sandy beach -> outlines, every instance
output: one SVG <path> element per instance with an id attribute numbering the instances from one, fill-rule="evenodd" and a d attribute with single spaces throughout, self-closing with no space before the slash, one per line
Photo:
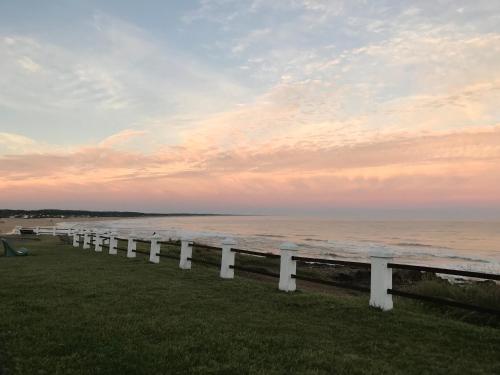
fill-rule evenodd
<path id="1" fill-rule="evenodd" d="M 88 218 L 82 217 L 68 217 L 64 218 L 36 218 L 31 219 L 15 218 L 0 218 L 0 234 L 7 234 L 11 232 L 17 226 L 29 227 L 44 226 L 52 226 L 58 223 L 65 222 L 89 222 L 98 221 L 115 220 L 124 219 L 124 217 L 92 217 Z"/>

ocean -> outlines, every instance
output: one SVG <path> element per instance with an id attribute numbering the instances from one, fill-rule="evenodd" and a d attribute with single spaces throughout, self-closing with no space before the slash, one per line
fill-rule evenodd
<path id="1" fill-rule="evenodd" d="M 112 229 L 124 235 L 133 231 L 142 236 L 149 236 L 157 232 L 165 238 L 177 238 L 187 235 L 200 242 L 218 246 L 224 237 L 233 237 L 238 243 L 237 247 L 252 250 L 277 252 L 282 242 L 295 242 L 299 247 L 300 253 L 310 256 L 317 256 L 360 261 L 368 261 L 368 251 L 374 246 L 383 247 L 395 254 L 396 261 L 404 263 L 426 265 L 495 273 L 500 273 L 500 222 L 432 221 L 373 221 L 339 220 L 321 217 L 247 216 L 199 216 L 195 217 L 167 217 L 126 219 L 87 223 L 63 223 L 62 226 L 68 227 Z"/>

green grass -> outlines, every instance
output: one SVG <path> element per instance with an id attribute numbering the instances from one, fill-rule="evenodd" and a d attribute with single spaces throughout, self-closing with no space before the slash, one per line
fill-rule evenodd
<path id="1" fill-rule="evenodd" d="M 277 280 L 267 282 L 238 276 L 233 280 L 220 280 L 217 268 L 196 264 L 191 271 L 180 270 L 176 261 L 162 258 L 160 264 L 149 264 L 145 256 L 139 255 L 135 260 L 71 247 L 52 237 L 43 237 L 41 241 L 26 241 L 22 243 L 32 251 L 33 256 L 12 258 L 0 257 L 0 373 L 11 374 L 289 374 L 500 374 L 500 330 L 493 327 L 473 325 L 426 312 L 410 304 L 402 304 L 393 311 L 385 313 L 369 308 L 366 296 L 342 296 L 311 292 L 282 293 L 277 290 Z"/>
<path id="2" fill-rule="evenodd" d="M 492 281 L 476 283 L 452 284 L 447 281 L 433 275 L 426 275 L 422 281 L 400 288 L 415 293 L 423 295 L 437 297 L 495 309 L 500 311 L 500 286 Z M 431 312 L 442 314 L 446 314 L 450 318 L 462 320 L 477 324 L 494 326 L 500 329 L 500 316 L 455 308 L 437 304 L 427 303 L 424 306 Z"/>

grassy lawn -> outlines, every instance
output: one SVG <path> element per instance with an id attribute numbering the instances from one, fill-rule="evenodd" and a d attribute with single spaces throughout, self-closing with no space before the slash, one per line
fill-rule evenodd
<path id="1" fill-rule="evenodd" d="M 494 327 L 474 325 L 427 312 L 410 304 L 399 304 L 393 312 L 384 313 L 368 307 L 367 295 L 339 295 L 310 291 L 287 294 L 277 290 L 277 280 L 267 281 L 238 276 L 233 280 L 220 280 L 217 268 L 194 263 L 191 271 L 180 270 L 175 260 L 162 258 L 160 264 L 151 264 L 139 253 L 137 260 L 126 259 L 122 253 L 117 256 L 80 249 L 61 243 L 57 238 L 48 236 L 39 241 L 21 241 L 31 251 L 32 257 L 0 258 L 0 374 L 239 374 L 500 374 L 500 330 Z"/>

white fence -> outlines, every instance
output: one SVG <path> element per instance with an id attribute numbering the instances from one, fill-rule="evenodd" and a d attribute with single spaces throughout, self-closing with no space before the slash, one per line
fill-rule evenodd
<path id="1" fill-rule="evenodd" d="M 237 249 L 235 241 L 231 238 L 225 238 L 219 247 L 197 244 L 195 246 L 221 250 L 220 277 L 226 279 L 234 279 L 234 269 L 244 269 L 244 267 L 235 267 L 235 255 L 239 253 L 280 259 L 280 270 L 279 274 L 266 273 L 269 275 L 279 277 L 278 289 L 287 292 L 292 292 L 296 290 L 296 279 L 325 283 L 336 286 L 344 287 L 348 286 L 297 276 L 297 262 L 345 265 L 370 269 L 370 288 L 350 287 L 352 289 L 369 291 L 370 295 L 369 305 L 387 311 L 393 309 L 393 295 L 439 303 L 472 310 L 500 315 L 500 311 L 478 306 L 405 292 L 392 289 L 393 269 L 409 269 L 500 281 L 500 275 L 482 273 L 393 263 L 393 255 L 380 247 L 372 247 L 370 254 L 370 263 L 355 262 L 327 259 L 302 257 L 297 254 L 298 248 L 295 244 L 287 242 L 282 244 L 279 249 L 279 254 L 274 254 Z M 118 250 L 126 252 L 126 258 L 135 258 L 137 253 L 145 253 L 137 250 L 137 243 L 149 243 L 149 252 L 145 252 L 151 263 L 159 263 L 161 255 L 161 245 L 179 245 L 179 241 L 163 240 L 157 233 L 147 239 L 140 238 L 132 232 L 125 238 L 121 237 L 115 232 L 107 230 L 99 230 L 64 228 L 54 227 L 22 228 L 16 226 L 15 234 L 30 231 L 37 235 L 66 235 L 72 237 L 73 246 L 89 250 L 93 245 L 95 252 L 101 252 L 107 247 L 109 255 L 116 255 Z M 179 268 L 186 270 L 191 269 L 194 243 L 191 238 L 185 237 L 180 239 L 180 247 Z M 127 241 L 127 248 L 118 247 L 118 240 Z"/>

